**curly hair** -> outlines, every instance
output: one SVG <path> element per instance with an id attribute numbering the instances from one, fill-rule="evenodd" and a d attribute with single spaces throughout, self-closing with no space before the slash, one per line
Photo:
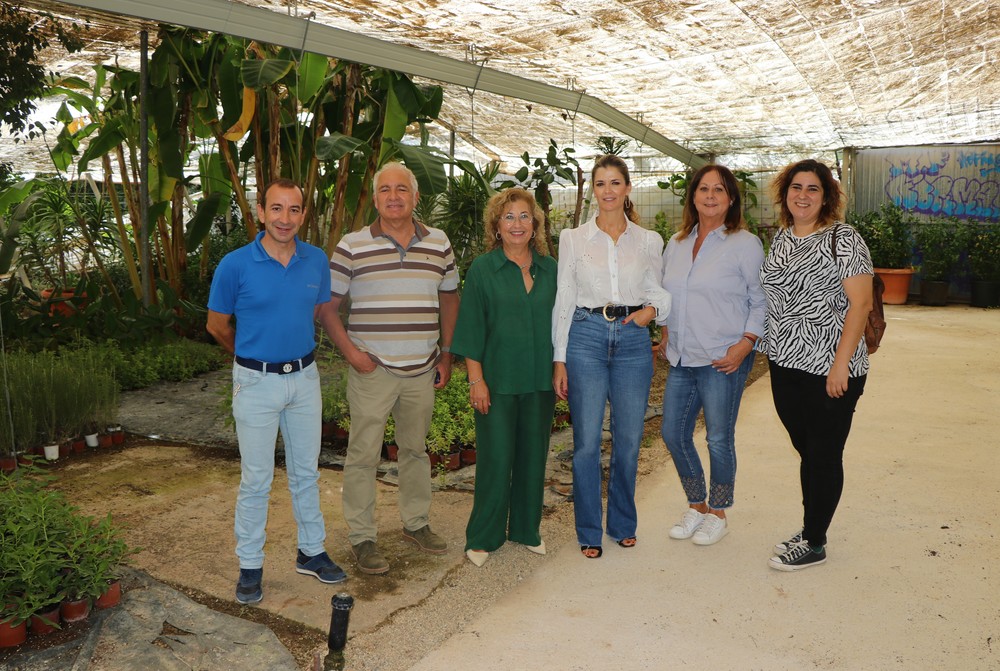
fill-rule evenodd
<path id="1" fill-rule="evenodd" d="M 512 187 L 494 194 L 487 203 L 484 214 L 484 237 L 489 252 L 501 246 L 502 242 L 499 235 L 499 222 L 505 210 L 514 202 L 521 201 L 527 203 L 532 213 L 534 248 L 539 254 L 547 255 L 547 248 L 543 238 L 544 232 L 541 228 L 544 221 L 544 214 L 533 195 L 528 191 L 520 187 Z"/>
<path id="2" fill-rule="evenodd" d="M 793 180 L 796 175 L 803 172 L 811 172 L 817 176 L 823 189 L 823 201 L 817 221 L 819 229 L 828 227 L 843 219 L 845 199 L 839 184 L 829 167 L 822 163 L 813 159 L 807 159 L 786 166 L 774 179 L 771 186 L 775 207 L 779 210 L 778 224 L 781 229 L 792 227 L 793 218 L 787 204 L 787 196 Z"/>
<path id="3" fill-rule="evenodd" d="M 694 201 L 694 196 L 700 183 L 707 174 L 714 171 L 719 175 L 731 203 L 726 212 L 724 224 L 727 233 L 733 231 L 747 228 L 742 211 L 742 198 L 735 175 L 725 166 L 709 164 L 699 169 L 691 178 L 684 204 L 682 218 L 682 224 L 677 236 L 678 240 L 685 239 L 692 231 L 694 227 L 698 222 L 698 214 Z"/>
<path id="4" fill-rule="evenodd" d="M 591 174 L 591 181 L 594 181 L 597 170 L 601 168 L 607 168 L 617 170 L 623 177 L 626 185 L 631 185 L 629 171 L 625 161 L 616 155 L 610 154 L 605 154 L 596 158 Z M 626 197 L 624 208 L 625 216 L 632 222 L 636 224 L 640 223 L 640 217 L 632 201 Z"/>

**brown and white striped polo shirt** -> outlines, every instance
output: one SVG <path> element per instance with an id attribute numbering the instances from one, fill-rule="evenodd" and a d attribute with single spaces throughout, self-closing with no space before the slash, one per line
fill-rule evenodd
<path id="1" fill-rule="evenodd" d="M 440 315 L 438 292 L 456 292 L 458 284 L 458 273 L 450 242 L 443 231 L 415 222 L 416 234 L 405 249 L 383 233 L 377 221 L 363 230 L 347 234 L 339 243 L 330 260 L 331 294 L 341 298 L 349 295 L 351 301 L 347 331 L 355 345 L 372 356 L 385 367 L 398 374 L 415 375 L 425 372 L 434 366 L 439 355 Z"/>

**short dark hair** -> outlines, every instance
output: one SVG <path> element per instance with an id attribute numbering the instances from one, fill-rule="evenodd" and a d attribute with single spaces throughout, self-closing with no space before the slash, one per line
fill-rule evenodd
<path id="1" fill-rule="evenodd" d="M 269 182 L 259 195 L 259 200 L 262 207 L 266 206 L 266 196 L 269 190 L 273 187 L 292 189 L 298 189 L 302 197 L 303 202 L 304 204 L 305 198 L 304 191 L 300 185 L 293 180 L 286 178 L 279 178 Z"/>

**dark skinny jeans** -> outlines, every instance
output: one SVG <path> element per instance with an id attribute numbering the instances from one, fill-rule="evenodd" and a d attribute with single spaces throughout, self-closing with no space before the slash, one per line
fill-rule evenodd
<path id="1" fill-rule="evenodd" d="M 847 392 L 840 398 L 830 398 L 826 392 L 826 377 L 791 368 L 783 367 L 769 360 L 772 395 L 777 413 L 788 433 L 794 447 L 801 457 L 800 474 L 804 510 L 803 537 L 813 547 L 826 546 L 827 532 L 841 497 L 844 479 L 843 452 L 850 430 L 857 401 L 863 392 L 867 375 L 849 378 Z"/>

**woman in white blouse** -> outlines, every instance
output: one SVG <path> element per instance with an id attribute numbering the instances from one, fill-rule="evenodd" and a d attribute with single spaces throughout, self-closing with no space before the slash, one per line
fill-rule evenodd
<path id="1" fill-rule="evenodd" d="M 610 401 L 612 445 L 608 489 L 607 534 L 623 548 L 635 547 L 637 519 L 634 497 L 638 456 L 653 371 L 648 323 L 665 319 L 670 309 L 670 294 L 660 286 L 662 241 L 657 233 L 638 226 L 639 218 L 629 197 L 632 188 L 626 163 L 617 156 L 605 155 L 596 160 L 591 176 L 598 212 L 591 220 L 577 229 L 565 229 L 560 233 L 557 295 L 553 315 L 554 368 L 553 381 L 556 396 L 569 401 L 574 437 L 573 472 L 574 509 L 578 541 L 585 558 L 600 558 L 605 527 L 601 494 L 602 477 L 601 458 L 602 430 L 606 404 Z"/>
<path id="2" fill-rule="evenodd" d="M 761 240 L 748 231 L 742 213 L 741 198 L 735 176 L 725 166 L 707 165 L 697 171 L 691 179 L 680 231 L 671 238 L 664 253 L 663 287 L 672 295 L 674 304 L 661 335 L 659 356 L 669 360 L 670 369 L 664 394 L 662 434 L 675 466 L 690 507 L 668 533 L 672 539 L 690 539 L 697 545 L 713 545 L 727 534 L 726 510 L 733 505 L 736 471 L 735 424 L 745 383 L 753 364 L 755 340 L 764 332 L 765 300 L 758 277 L 764 256 Z M 696 420 L 703 409 L 711 468 L 709 488 L 693 438 Z"/>

